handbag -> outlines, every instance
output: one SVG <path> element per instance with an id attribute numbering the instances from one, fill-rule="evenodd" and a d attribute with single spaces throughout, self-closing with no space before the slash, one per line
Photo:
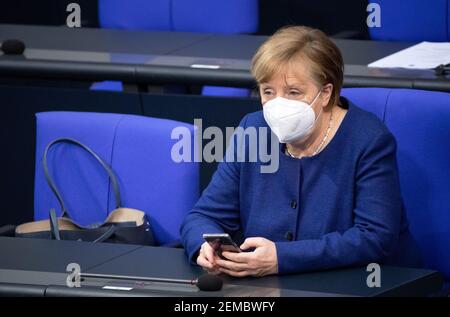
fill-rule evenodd
<path id="1" fill-rule="evenodd" d="M 49 211 L 49 220 L 44 220 L 26 223 L 20 225 L 16 227 L 15 232 L 16 237 L 83 241 L 134 244 L 145 245 L 155 245 L 154 238 L 150 226 L 149 220 L 145 212 L 137 209 L 122 207 L 120 193 L 117 178 L 112 169 L 91 149 L 77 140 L 68 138 L 60 138 L 49 143 L 45 149 L 42 163 L 46 181 L 52 191 L 56 197 L 62 210 L 61 216 L 57 217 L 54 207 Z M 47 164 L 47 156 L 51 147 L 59 143 L 67 143 L 79 146 L 95 158 L 107 173 L 111 182 L 115 198 L 115 208 L 102 223 L 95 223 L 87 226 L 83 226 L 77 223 L 72 219 L 64 201 L 49 172 Z"/>

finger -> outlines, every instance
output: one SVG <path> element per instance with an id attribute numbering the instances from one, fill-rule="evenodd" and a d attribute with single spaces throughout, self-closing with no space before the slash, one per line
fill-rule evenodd
<path id="1" fill-rule="evenodd" d="M 231 261 L 219 259 L 216 264 L 220 267 L 218 268 L 225 268 L 229 270 L 236 271 L 243 271 L 247 269 L 249 269 L 248 268 L 247 264 L 241 263 L 236 263 Z"/>
<path id="2" fill-rule="evenodd" d="M 214 268 L 212 264 L 204 258 L 200 258 L 198 259 L 197 260 L 197 264 L 202 267 L 206 269 L 212 269 Z"/>
<path id="3" fill-rule="evenodd" d="M 251 258 L 252 254 L 250 253 L 246 253 L 244 252 L 240 253 L 236 252 L 232 252 L 224 251 L 223 253 L 222 251 L 222 256 L 226 258 L 231 261 L 239 263 L 248 263 L 249 259 L 249 255 Z"/>
<path id="4" fill-rule="evenodd" d="M 212 265 L 212 269 L 216 270 L 217 268 L 218 270 L 217 262 L 220 258 L 217 254 L 213 249 L 209 247 L 210 248 L 203 249 L 203 254 L 206 260 Z M 209 252 L 210 251 L 212 252 Z M 206 253 L 208 254 L 205 254 Z"/>
<path id="5" fill-rule="evenodd" d="M 206 245 L 202 250 L 205 257 L 211 264 L 214 264 L 215 262 L 215 257 L 216 255 L 213 249 L 208 245 Z"/>
<path id="6" fill-rule="evenodd" d="M 237 272 L 230 270 L 229 270 L 225 268 L 220 268 L 220 271 L 231 276 L 236 277 L 244 277 L 249 275 L 251 274 L 247 271 L 243 271 Z"/>
<path id="7" fill-rule="evenodd" d="M 207 269 L 212 269 L 214 268 L 213 264 L 208 261 L 202 254 L 200 254 L 197 259 L 197 263 L 198 265 Z"/>
<path id="8" fill-rule="evenodd" d="M 251 248 L 255 248 L 263 245 L 264 241 L 264 238 L 257 237 L 253 237 L 251 238 L 247 238 L 244 242 L 240 247 L 243 251 L 244 250 Z"/>
<path id="9" fill-rule="evenodd" d="M 219 269 L 215 269 L 213 270 L 207 270 L 207 273 L 211 275 L 218 275 L 222 273 Z"/>

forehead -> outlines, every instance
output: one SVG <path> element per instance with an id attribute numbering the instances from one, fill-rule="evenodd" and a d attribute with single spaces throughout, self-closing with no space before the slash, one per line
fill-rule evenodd
<path id="1" fill-rule="evenodd" d="M 304 62 L 300 60 L 296 60 L 288 63 L 282 66 L 267 80 L 261 83 L 261 86 L 268 86 L 266 85 L 275 86 L 281 86 L 304 85 L 309 85 L 312 81 L 311 74 L 309 68 Z"/>

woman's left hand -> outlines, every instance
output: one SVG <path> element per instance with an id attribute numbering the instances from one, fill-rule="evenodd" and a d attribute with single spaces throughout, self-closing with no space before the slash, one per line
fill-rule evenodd
<path id="1" fill-rule="evenodd" d="M 259 237 L 252 238 L 247 238 L 244 243 L 240 247 L 243 251 L 251 248 L 255 248 L 255 250 L 251 252 L 222 252 L 222 256 L 228 260 L 217 259 L 216 263 L 219 267 L 219 271 L 235 277 L 254 276 L 264 276 L 278 273 L 278 263 L 276 247 L 275 243 L 267 239 Z"/>

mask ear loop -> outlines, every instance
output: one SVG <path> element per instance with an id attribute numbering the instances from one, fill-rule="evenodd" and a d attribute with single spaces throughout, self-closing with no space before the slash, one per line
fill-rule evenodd
<path id="1" fill-rule="evenodd" d="M 313 100 L 309 105 L 312 109 L 312 106 L 320 95 L 322 91 L 321 89 L 319 92 Z M 323 112 L 323 108 L 322 106 L 319 113 L 315 118 L 314 124 L 315 124 L 320 116 Z"/>
<path id="2" fill-rule="evenodd" d="M 320 95 L 322 91 L 321 89 L 313 100 L 309 105 L 310 106 L 312 106 Z"/>

